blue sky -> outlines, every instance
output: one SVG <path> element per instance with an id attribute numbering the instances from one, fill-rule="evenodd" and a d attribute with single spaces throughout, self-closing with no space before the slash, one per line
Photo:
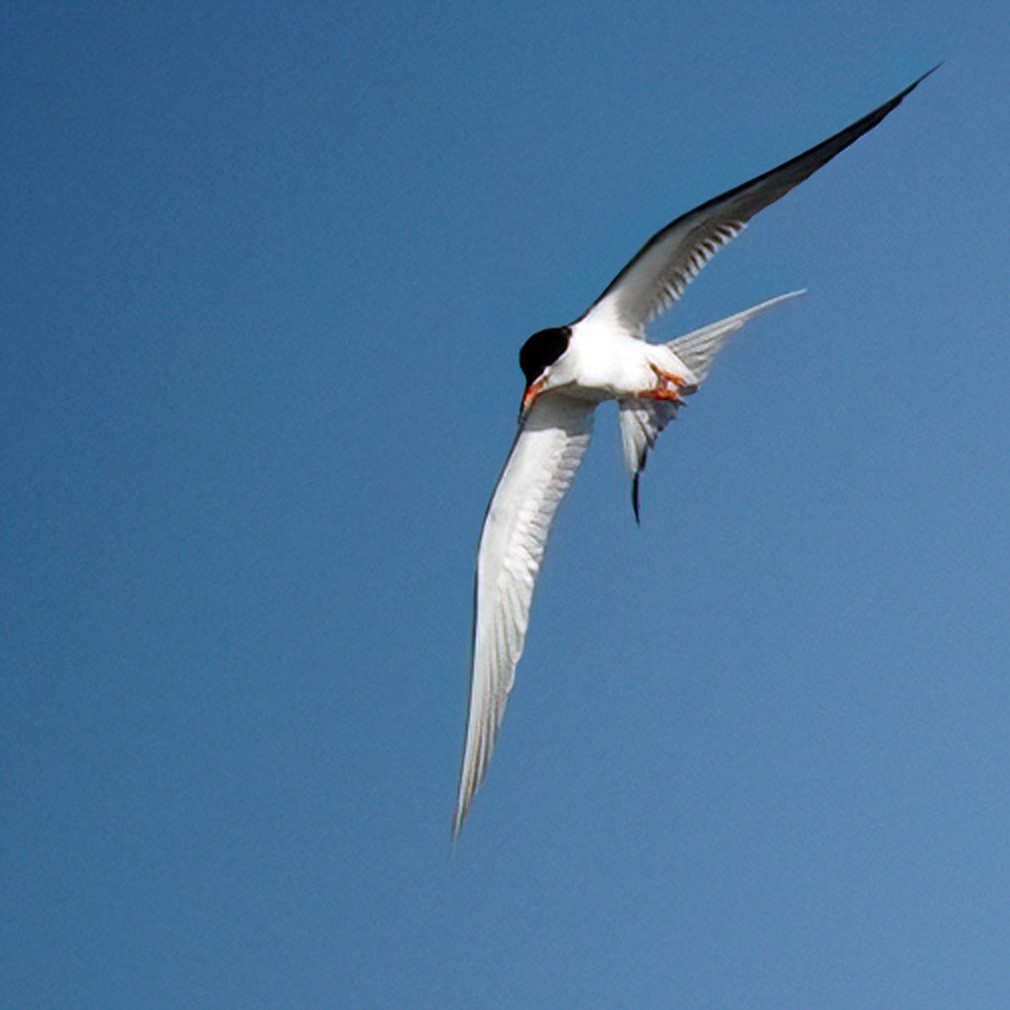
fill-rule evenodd
<path id="1" fill-rule="evenodd" d="M 1010 72 L 1004 11 L 953 4 L 818 3 L 309 5 L 9 4 L 2 16 L 0 368 L 3 688 L 0 722 L 0 1002 L 14 1008 L 424 1007 L 1005 1007 L 1010 996 L 1010 491 L 1006 290 Z M 473 556 L 483 511 L 510 441 L 522 383 L 515 354 L 529 332 L 576 317 L 649 235 L 677 214 L 809 147 L 879 104 L 941 59 L 947 63 L 876 130 L 771 209 L 705 270 L 653 337 L 674 334 L 798 286 L 810 292 L 745 329 L 653 455 L 643 483 L 643 527 L 634 527 L 612 409 L 602 409 L 596 437 L 551 541 L 520 674 L 490 775 L 451 859 L 447 849 L 466 710 Z"/>

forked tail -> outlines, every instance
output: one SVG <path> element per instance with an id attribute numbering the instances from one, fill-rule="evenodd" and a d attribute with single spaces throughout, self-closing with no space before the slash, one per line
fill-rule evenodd
<path id="1" fill-rule="evenodd" d="M 677 405 L 669 402 L 641 399 L 621 400 L 619 417 L 624 455 L 632 480 L 632 503 L 636 521 L 640 522 L 639 493 L 639 477 L 645 466 L 648 454 L 659 434 L 676 415 Z M 671 341 L 667 345 L 693 373 L 699 385 L 707 378 L 715 358 L 729 337 L 751 319 L 773 306 L 804 294 L 803 289 L 778 296 L 718 321 L 709 324 Z"/>

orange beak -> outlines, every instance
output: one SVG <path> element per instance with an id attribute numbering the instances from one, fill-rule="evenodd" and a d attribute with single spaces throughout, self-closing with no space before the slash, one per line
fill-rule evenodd
<path id="1" fill-rule="evenodd" d="M 543 390 L 544 380 L 540 379 L 528 385 L 525 391 L 522 400 L 519 416 L 520 420 L 526 417 L 533 404 Z"/>

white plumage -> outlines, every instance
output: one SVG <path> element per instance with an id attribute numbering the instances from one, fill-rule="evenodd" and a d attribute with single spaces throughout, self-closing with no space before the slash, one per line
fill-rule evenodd
<path id="1" fill-rule="evenodd" d="M 632 501 L 638 518 L 638 482 L 650 449 L 681 403 L 705 380 L 714 358 L 728 337 L 757 314 L 802 292 L 779 296 L 662 345 L 645 343 L 645 327 L 676 300 L 709 259 L 743 230 L 748 221 L 885 118 L 925 78 L 926 74 L 876 110 L 805 153 L 681 216 L 652 237 L 582 317 L 569 325 L 536 333 L 525 344 L 519 358 L 527 380 L 519 429 L 487 510 L 478 548 L 475 579 L 471 683 L 466 737 L 452 833 L 457 837 L 476 792 L 484 778 L 524 646 L 535 585 L 556 510 L 569 489 L 589 443 L 596 406 L 604 400 L 617 399 L 624 455 L 632 480 Z"/>

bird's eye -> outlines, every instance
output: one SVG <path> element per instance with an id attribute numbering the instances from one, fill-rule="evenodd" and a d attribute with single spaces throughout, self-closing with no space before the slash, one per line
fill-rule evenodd
<path id="1" fill-rule="evenodd" d="M 535 333 L 526 340 L 519 353 L 519 362 L 528 385 L 533 383 L 548 367 L 557 361 L 567 348 L 572 328 L 564 327 L 544 329 Z"/>

